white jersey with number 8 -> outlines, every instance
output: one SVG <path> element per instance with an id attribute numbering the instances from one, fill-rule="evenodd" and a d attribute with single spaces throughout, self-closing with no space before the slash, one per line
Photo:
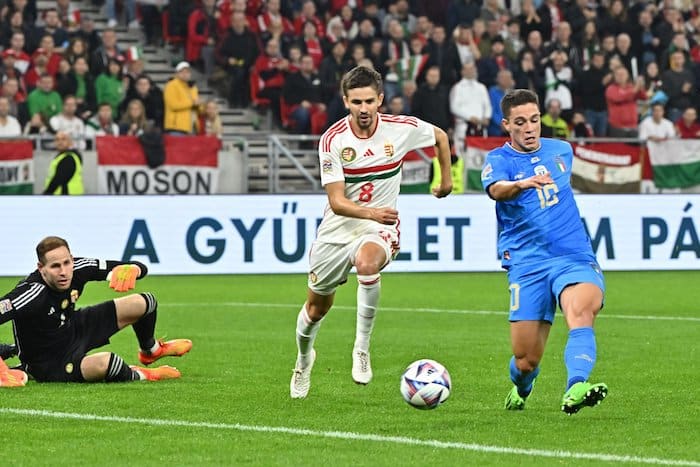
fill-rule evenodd
<path id="1" fill-rule="evenodd" d="M 405 154 L 412 150 L 434 146 L 436 142 L 434 126 L 415 117 L 377 114 L 378 123 L 374 133 L 368 138 L 357 137 L 351 129 L 349 117 L 342 119 L 329 128 L 322 136 L 319 143 L 319 151 L 321 182 L 323 186 L 334 182 L 345 181 L 345 196 L 356 204 L 369 207 L 384 207 L 395 208 L 401 184 L 401 168 Z M 382 225 L 372 220 L 360 219 L 336 215 L 327 204 L 324 212 L 324 216 L 317 233 L 317 242 L 346 244 L 363 235 L 376 232 L 380 229 L 391 231 L 398 237 L 398 223 L 392 226 Z"/>

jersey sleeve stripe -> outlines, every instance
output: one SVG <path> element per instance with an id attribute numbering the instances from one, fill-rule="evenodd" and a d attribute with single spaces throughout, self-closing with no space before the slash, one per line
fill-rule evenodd
<path id="1" fill-rule="evenodd" d="M 99 262 L 95 259 L 83 258 L 79 258 L 75 260 L 74 265 L 74 270 L 79 269 L 81 269 L 89 267 L 97 267 L 98 263 Z"/>
<path id="2" fill-rule="evenodd" d="M 329 153 L 332 140 L 338 134 L 342 133 L 345 129 L 346 122 L 344 118 L 334 125 L 327 130 L 322 139 L 321 143 L 322 150 Z"/>
<path id="3" fill-rule="evenodd" d="M 394 116 L 386 114 L 381 114 L 382 121 L 392 123 L 407 124 L 412 126 L 417 127 L 418 125 L 417 119 L 415 117 L 403 116 Z"/>
<path id="4" fill-rule="evenodd" d="M 15 309 L 18 310 L 30 303 L 33 300 L 40 295 L 45 288 L 44 284 L 37 283 L 33 283 L 29 288 L 29 289 L 12 300 L 12 304 Z"/>

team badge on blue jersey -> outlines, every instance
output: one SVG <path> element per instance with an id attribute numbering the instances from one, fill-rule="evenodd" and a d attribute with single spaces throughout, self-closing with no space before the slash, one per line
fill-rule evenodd
<path id="1" fill-rule="evenodd" d="M 566 166 L 564 162 L 559 155 L 555 159 L 555 161 L 556 165 L 561 172 L 566 172 Z"/>
<path id="2" fill-rule="evenodd" d="M 481 180 L 485 180 L 489 179 L 490 176 L 493 171 L 493 169 L 490 163 L 488 163 L 483 169 L 481 173 Z"/>
<path id="3" fill-rule="evenodd" d="M 540 160 L 541 159 L 537 156 L 535 156 L 530 159 L 530 162 L 534 164 L 535 163 L 539 162 Z"/>
<path id="4" fill-rule="evenodd" d="M 547 168 L 543 165 L 539 165 L 534 168 L 534 173 L 537 175 L 544 175 L 548 173 L 548 172 Z"/>

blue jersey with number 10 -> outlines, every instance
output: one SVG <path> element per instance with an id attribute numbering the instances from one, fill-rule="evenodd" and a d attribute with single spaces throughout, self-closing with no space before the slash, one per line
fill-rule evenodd
<path id="1" fill-rule="evenodd" d="M 541 138 L 541 147 L 533 152 L 524 153 L 516 150 L 508 143 L 488 153 L 481 173 L 482 184 L 485 190 L 495 182 L 520 180 L 539 174 L 549 173 L 554 182 L 537 189 L 526 189 L 513 200 L 496 202 L 496 212 L 500 230 L 498 248 L 504 269 L 516 264 L 542 261 L 573 254 L 589 254 L 594 258 L 590 240 L 582 223 L 570 183 L 573 154 L 571 145 L 567 142 L 555 139 Z"/>

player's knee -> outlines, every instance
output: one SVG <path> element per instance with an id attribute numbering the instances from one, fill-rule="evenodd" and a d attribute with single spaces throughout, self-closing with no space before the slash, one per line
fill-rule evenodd
<path id="1" fill-rule="evenodd" d="M 516 358 L 516 365 L 519 370 L 523 373 L 529 373 L 535 370 L 539 364 L 539 360 L 531 356 L 525 356 L 520 358 Z"/>
<path id="2" fill-rule="evenodd" d="M 378 274 L 384 261 L 383 258 L 380 262 L 379 258 L 373 257 L 368 258 L 363 256 L 355 259 L 355 267 L 358 275 L 370 276 Z"/>

